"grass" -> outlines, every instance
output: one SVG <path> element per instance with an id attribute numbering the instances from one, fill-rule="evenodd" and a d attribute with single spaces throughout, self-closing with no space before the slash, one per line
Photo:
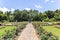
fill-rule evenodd
<path id="1" fill-rule="evenodd" d="M 60 29 L 59 29 L 54 26 L 45 26 L 43 27 L 46 31 L 51 32 L 52 32 L 52 34 L 59 37 L 60 39 Z"/>
<path id="2" fill-rule="evenodd" d="M 2 40 L 4 40 L 5 37 L 6 40 L 10 38 L 10 40 L 12 39 L 13 40 L 14 38 L 14 37 L 18 36 L 18 32 L 19 34 L 22 30 L 23 29 L 26 27 L 27 22 L 11 22 L 12 25 L 16 25 L 14 26 L 5 26 L 1 28 L 0 29 L 0 40 L 4 39 Z M 11 23 L 9 22 L 7 23 L 3 23 L 6 24 Z"/>
<path id="3" fill-rule="evenodd" d="M 0 37 L 1 37 L 6 34 L 5 29 L 7 32 L 7 30 L 11 31 L 15 28 L 17 27 L 14 26 L 5 26 L 4 28 L 0 28 Z"/>

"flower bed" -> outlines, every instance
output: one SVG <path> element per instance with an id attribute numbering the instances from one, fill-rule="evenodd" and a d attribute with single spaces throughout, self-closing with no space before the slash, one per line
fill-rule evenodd
<path id="1" fill-rule="evenodd" d="M 54 35 L 50 32 L 45 31 L 43 28 L 44 27 L 39 24 L 34 24 L 35 27 L 39 36 L 41 39 L 42 40 L 58 40 L 58 37 Z"/>
<path id="2" fill-rule="evenodd" d="M 17 25 L 13 26 L 15 25 L 11 26 L 5 26 L 2 28 L 0 28 L 0 40 L 15 40 L 16 36 L 18 36 L 18 32 L 19 33 L 25 28 L 27 23 L 15 23 L 19 25 Z"/>

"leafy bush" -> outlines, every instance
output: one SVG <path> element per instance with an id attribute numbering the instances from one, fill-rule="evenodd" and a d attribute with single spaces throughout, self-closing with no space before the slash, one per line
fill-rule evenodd
<path id="1" fill-rule="evenodd" d="M 34 24 L 36 29 L 37 29 L 38 35 L 40 36 L 41 40 L 58 40 L 58 37 L 53 35 L 51 32 L 48 32 L 44 30 L 42 26 L 38 24 Z"/>
<path id="2" fill-rule="evenodd" d="M 17 33 L 20 33 L 22 30 L 23 29 L 26 27 L 26 23 L 18 23 L 14 24 L 17 25 L 13 27 L 15 28 L 11 28 L 14 26 L 11 26 L 7 27 L 12 29 L 6 29 L 6 27 L 2 28 L 1 29 L 3 30 L 5 28 L 4 33 L 5 31 L 4 36 L 3 34 L 1 38 L 0 36 L 0 40 L 13 40 L 17 37 L 16 36 L 20 35 Z"/>

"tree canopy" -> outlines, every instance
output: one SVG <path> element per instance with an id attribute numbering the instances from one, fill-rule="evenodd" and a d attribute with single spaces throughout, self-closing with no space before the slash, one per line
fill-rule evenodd
<path id="1" fill-rule="evenodd" d="M 0 20 L 1 22 L 4 21 L 14 22 L 19 21 L 17 22 L 24 21 L 28 21 L 29 18 L 31 21 L 42 21 L 40 22 L 44 21 L 48 21 L 46 22 L 51 21 L 60 21 L 60 10 L 58 10 L 58 9 L 54 11 L 50 11 L 50 10 L 44 12 L 40 12 L 37 10 L 32 10 L 26 11 L 28 10 L 21 10 L 23 11 L 16 9 L 18 10 L 12 11 L 14 12 L 9 11 L 5 12 L 5 13 L 1 11 L 0 12 Z"/>

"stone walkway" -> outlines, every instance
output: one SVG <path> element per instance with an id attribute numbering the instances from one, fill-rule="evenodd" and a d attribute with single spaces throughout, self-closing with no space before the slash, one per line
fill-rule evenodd
<path id="1" fill-rule="evenodd" d="M 40 40 L 38 37 L 33 25 L 31 24 L 33 23 L 28 23 L 26 26 L 26 27 L 22 32 L 19 38 L 17 39 L 20 40 Z"/>

